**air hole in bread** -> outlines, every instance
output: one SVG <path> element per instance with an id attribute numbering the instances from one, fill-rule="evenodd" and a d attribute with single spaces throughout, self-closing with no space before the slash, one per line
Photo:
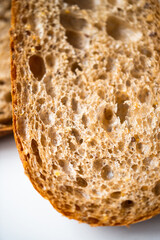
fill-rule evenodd
<path id="1" fill-rule="evenodd" d="M 53 76 L 49 75 L 44 78 L 45 86 L 47 94 L 51 96 L 53 99 L 55 97 L 55 93 L 53 84 L 52 81 L 53 83 L 52 77 Z"/>
<path id="2" fill-rule="evenodd" d="M 6 83 L 2 80 L 0 80 L 0 86 L 4 85 Z"/>
<path id="3" fill-rule="evenodd" d="M 101 173 L 101 177 L 105 180 L 109 180 L 113 178 L 114 176 L 113 172 L 110 166 L 108 165 L 106 165 L 102 168 Z"/>
<path id="4" fill-rule="evenodd" d="M 25 81 L 23 84 L 23 89 L 22 100 L 23 104 L 28 104 L 28 97 L 29 99 L 28 92 L 28 88 L 25 86 L 27 86 Z"/>
<path id="5" fill-rule="evenodd" d="M 133 164 L 132 167 L 133 170 L 136 171 L 138 167 L 138 165 L 137 164 Z"/>
<path id="6" fill-rule="evenodd" d="M 73 188 L 71 186 L 67 185 L 66 184 L 65 189 L 69 194 L 73 194 Z"/>
<path id="7" fill-rule="evenodd" d="M 108 0 L 108 4 L 109 3 L 112 5 L 116 5 L 117 1 L 118 0 Z"/>
<path id="8" fill-rule="evenodd" d="M 36 19 L 35 13 L 31 11 L 29 15 L 28 14 L 26 21 L 27 19 L 27 26 L 29 26 L 29 28 L 28 29 L 32 31 L 36 31 L 37 33 L 37 23 L 35 19 Z"/>
<path id="9" fill-rule="evenodd" d="M 12 101 L 11 94 L 11 92 L 7 92 L 4 96 L 4 100 L 9 103 Z"/>
<path id="10" fill-rule="evenodd" d="M 81 137 L 79 131 L 78 133 L 78 129 L 77 131 L 74 127 L 71 132 L 71 133 L 75 138 L 78 144 L 80 144 L 84 141 L 83 140 Z"/>
<path id="11" fill-rule="evenodd" d="M 96 81 L 97 79 L 100 80 L 105 80 L 107 76 L 107 74 L 105 73 L 101 73 L 97 78 L 96 76 Z"/>
<path id="12" fill-rule="evenodd" d="M 45 182 L 46 178 L 41 172 L 40 174 L 40 178 L 44 180 Z"/>
<path id="13" fill-rule="evenodd" d="M 55 170 L 59 169 L 58 168 L 56 164 L 57 163 L 52 163 L 52 168 Z"/>
<path id="14" fill-rule="evenodd" d="M 42 159 L 41 159 L 39 154 L 38 145 L 37 143 L 33 138 L 31 142 L 31 147 L 34 155 L 35 155 L 37 162 L 41 167 L 42 165 Z"/>
<path id="15" fill-rule="evenodd" d="M 97 93 L 100 98 L 104 99 L 105 97 L 105 91 L 101 89 L 99 89 Z"/>
<path id="16" fill-rule="evenodd" d="M 43 189 L 43 185 L 39 180 L 37 177 L 35 180 L 37 184 L 40 189 Z"/>
<path id="17" fill-rule="evenodd" d="M 26 17 L 22 17 L 22 23 L 25 24 L 27 23 L 27 18 Z"/>
<path id="18" fill-rule="evenodd" d="M 85 128 L 87 127 L 87 121 L 88 123 L 87 117 L 84 113 L 82 116 L 82 122 Z"/>
<path id="19" fill-rule="evenodd" d="M 67 204 L 64 205 L 65 209 L 69 210 L 67 209 L 71 209 L 71 205 Z"/>
<path id="20" fill-rule="evenodd" d="M 82 189 L 76 188 L 75 187 L 74 192 L 76 197 L 79 198 L 84 198 L 84 191 Z"/>
<path id="21" fill-rule="evenodd" d="M 80 65 L 78 65 L 80 64 L 76 62 L 72 64 L 71 68 L 72 72 L 76 74 L 77 70 L 80 71 L 82 71 L 82 69 Z"/>
<path id="22" fill-rule="evenodd" d="M 133 68 L 131 71 L 131 75 L 135 78 L 140 78 L 142 74 L 140 70 L 141 69 Z"/>
<path id="23" fill-rule="evenodd" d="M 82 90 L 82 92 L 81 90 L 78 94 L 81 99 L 85 99 L 87 97 L 87 93 L 86 92 Z M 78 86 L 81 87 L 81 84 Z"/>
<path id="24" fill-rule="evenodd" d="M 38 87 L 37 83 L 33 83 L 32 88 L 32 93 L 35 94 L 38 92 Z"/>
<path id="25" fill-rule="evenodd" d="M 111 109 L 107 107 L 105 108 L 104 109 L 102 117 L 102 121 L 103 127 L 106 131 L 111 132 L 112 130 L 112 123 L 113 113 Z"/>
<path id="26" fill-rule="evenodd" d="M 20 93 L 21 93 L 21 85 L 18 81 L 17 86 L 17 92 Z"/>
<path id="27" fill-rule="evenodd" d="M 93 9 L 94 7 L 94 0 L 86 0 L 88 1 L 84 0 L 64 0 L 64 2 L 70 5 L 78 5 L 80 9 Z"/>
<path id="28" fill-rule="evenodd" d="M 129 208 L 133 207 L 134 206 L 134 202 L 131 200 L 125 200 L 127 201 L 123 201 L 121 204 L 122 208 L 126 209 Z"/>
<path id="29" fill-rule="evenodd" d="M 155 185 L 155 186 L 152 190 L 155 195 L 158 196 L 160 195 L 160 180 L 156 182 Z"/>
<path id="30" fill-rule="evenodd" d="M 135 2 L 135 0 L 128 0 L 129 5 L 130 4 L 134 4 Z"/>
<path id="31" fill-rule="evenodd" d="M 126 81 L 126 86 L 129 87 L 131 86 L 131 81 L 129 80 Z"/>
<path id="32" fill-rule="evenodd" d="M 91 217 L 89 217 L 87 221 L 89 225 L 90 224 L 93 225 L 91 224 L 96 224 L 100 221 L 98 219 Z"/>
<path id="33" fill-rule="evenodd" d="M 71 151 L 75 151 L 76 149 L 76 147 L 74 143 L 69 139 L 68 141 L 69 147 Z"/>
<path id="34" fill-rule="evenodd" d="M 37 45 L 36 47 L 35 45 L 35 49 L 38 51 L 39 51 L 43 48 L 42 47 L 41 45 Z"/>
<path id="35" fill-rule="evenodd" d="M 108 72 L 112 70 L 113 70 L 115 65 L 114 64 L 114 59 L 110 57 L 108 57 L 107 60 L 106 71 Z"/>
<path id="36" fill-rule="evenodd" d="M 43 58 L 37 55 L 34 55 L 30 57 L 29 60 L 29 64 L 30 70 L 35 78 L 39 80 L 40 81 L 44 76 L 46 72 L 46 70 Z"/>
<path id="37" fill-rule="evenodd" d="M 103 30 L 103 26 L 101 22 L 95 22 L 93 26 L 99 30 L 99 31 Z"/>
<path id="38" fill-rule="evenodd" d="M 138 98 L 141 103 L 145 103 L 146 102 L 147 103 L 149 101 L 150 97 L 150 91 L 146 88 L 141 89 L 138 93 Z"/>
<path id="39" fill-rule="evenodd" d="M 142 33 L 138 30 L 131 26 L 125 21 L 121 19 L 114 16 L 109 16 L 107 20 L 107 25 L 106 29 L 108 34 L 109 35 L 116 40 L 126 41 L 130 41 L 134 42 L 138 41 L 142 37 Z"/>
<path id="40" fill-rule="evenodd" d="M 26 138 L 26 134 L 27 124 L 25 117 L 21 116 L 18 118 L 18 132 L 20 136 L 24 139 Z"/>
<path id="41" fill-rule="evenodd" d="M 91 139 L 88 143 L 89 148 L 90 147 L 94 147 L 97 143 L 95 139 Z"/>
<path id="42" fill-rule="evenodd" d="M 78 18 L 77 15 L 71 14 L 67 12 L 67 13 L 64 12 L 60 14 L 60 22 L 64 28 L 69 29 L 67 30 L 79 31 L 83 30 L 83 27 L 84 29 L 87 25 L 87 21 L 86 20 L 82 18 Z"/>
<path id="43" fill-rule="evenodd" d="M 143 163 L 145 166 L 149 166 L 152 160 L 151 157 L 147 157 L 143 159 Z"/>
<path id="44" fill-rule="evenodd" d="M 117 111 L 116 115 L 120 118 L 120 122 L 123 123 L 125 120 L 128 113 L 129 106 L 127 105 L 129 104 L 121 103 L 117 105 Z"/>
<path id="45" fill-rule="evenodd" d="M 36 120 L 34 124 L 35 125 L 35 129 L 38 130 L 39 124 L 37 120 Z"/>
<path id="46" fill-rule="evenodd" d="M 51 53 L 52 54 L 48 54 L 45 59 L 46 59 L 46 62 L 49 68 L 50 66 L 52 69 L 53 65 L 54 67 L 55 61 L 53 54 Z"/>
<path id="47" fill-rule="evenodd" d="M 53 33 L 54 35 L 53 30 L 49 30 L 47 33 L 48 36 L 53 37 Z"/>
<path id="48" fill-rule="evenodd" d="M 123 123 L 125 120 L 128 113 L 129 105 L 126 103 L 124 102 L 127 101 L 129 99 L 128 95 L 125 93 L 118 92 L 116 98 L 117 108 L 117 112 L 116 114 L 119 118 L 121 123 Z"/>
<path id="49" fill-rule="evenodd" d="M 151 56 L 152 58 L 152 51 L 149 49 L 144 47 L 140 47 L 137 49 L 141 52 L 140 53 L 150 58 Z"/>
<path id="50" fill-rule="evenodd" d="M 40 118 L 45 125 L 49 125 L 51 123 L 50 118 L 50 114 L 47 110 L 43 109 L 45 110 L 41 110 L 39 114 Z"/>
<path id="51" fill-rule="evenodd" d="M 128 100 L 129 100 L 129 97 L 126 92 L 121 92 L 119 90 L 116 94 L 116 103 L 123 103 Z"/>
<path id="52" fill-rule="evenodd" d="M 157 151 L 160 151 L 160 143 L 157 143 L 156 146 Z"/>
<path id="53" fill-rule="evenodd" d="M 49 190 L 47 190 L 47 194 L 50 194 L 48 195 L 53 196 L 53 193 Z"/>
<path id="54" fill-rule="evenodd" d="M 57 136 L 56 132 L 53 127 L 50 127 L 48 130 L 48 135 L 51 141 L 52 146 L 53 145 L 56 145 L 57 143 Z"/>
<path id="55" fill-rule="evenodd" d="M 76 211 L 81 211 L 81 209 L 79 205 L 75 204 L 75 207 Z"/>
<path id="56" fill-rule="evenodd" d="M 88 185 L 86 180 L 85 179 L 81 177 L 77 177 L 76 180 L 77 185 L 79 185 L 81 187 L 87 187 L 87 185 Z"/>
<path id="57" fill-rule="evenodd" d="M 44 44 L 47 44 L 49 40 L 48 38 L 44 38 Z"/>
<path id="58" fill-rule="evenodd" d="M 31 31 L 28 30 L 25 32 L 27 36 L 30 36 L 31 35 Z"/>
<path id="59" fill-rule="evenodd" d="M 58 162 L 63 171 L 68 174 L 69 173 L 69 169 L 68 162 L 65 160 L 59 160 Z"/>
<path id="60" fill-rule="evenodd" d="M 81 176 L 82 175 L 84 174 L 83 169 L 81 165 L 79 165 L 78 168 L 78 172 Z"/>
<path id="61" fill-rule="evenodd" d="M 75 48 L 79 49 L 83 49 L 87 47 L 89 43 L 89 38 L 82 34 L 77 32 L 67 30 L 66 33 L 67 40 L 69 44 L 73 46 Z"/>
<path id="62" fill-rule="evenodd" d="M 66 106 L 68 99 L 65 95 L 61 100 L 62 104 Z"/>
<path id="63" fill-rule="evenodd" d="M 117 192 L 112 192 L 111 194 L 111 198 L 118 199 L 121 197 L 121 192 L 119 191 L 115 191 Z"/>
<path id="64" fill-rule="evenodd" d="M 113 117 L 113 113 L 111 109 L 105 108 L 104 111 L 104 118 L 108 121 L 110 121 Z"/>
<path id="65" fill-rule="evenodd" d="M 103 166 L 103 160 L 102 159 L 98 159 L 94 161 L 93 164 L 93 169 L 97 171 L 101 170 L 101 169 Z"/>
<path id="66" fill-rule="evenodd" d="M 157 139 L 160 140 L 160 131 L 157 135 Z"/>
<path id="67" fill-rule="evenodd" d="M 17 43 L 21 43 L 23 40 L 23 34 L 21 32 L 20 34 L 16 36 Z"/>
<path id="68" fill-rule="evenodd" d="M 76 99 L 74 98 L 72 98 L 71 103 L 72 110 L 75 112 L 77 112 L 78 108 L 78 103 Z"/>
<path id="69" fill-rule="evenodd" d="M 25 70 L 22 66 L 20 69 L 21 78 L 22 77 L 26 76 L 25 75 Z"/>
<path id="70" fill-rule="evenodd" d="M 42 133 L 41 138 L 41 143 L 43 147 L 45 147 L 47 142 L 46 139 L 46 138 Z"/>
<path id="71" fill-rule="evenodd" d="M 94 64 L 93 66 L 94 67 L 92 68 L 97 70 L 98 68 L 98 64 Z"/>
<path id="72" fill-rule="evenodd" d="M 37 98 L 37 103 L 41 105 L 45 103 L 45 98 L 39 98 L 38 100 Z"/>
<path id="73" fill-rule="evenodd" d="M 118 142 L 118 149 L 121 151 L 125 150 L 124 149 L 124 142 Z"/>
<path id="74" fill-rule="evenodd" d="M 136 149 L 138 152 L 142 154 L 143 152 L 143 144 L 140 142 L 136 144 Z"/>
<path id="75" fill-rule="evenodd" d="M 145 186 L 145 185 L 141 187 L 142 192 L 143 191 L 147 191 L 148 190 L 148 186 Z"/>
<path id="76" fill-rule="evenodd" d="M 67 213 L 67 211 L 63 211 L 63 214 L 68 217 L 71 218 L 72 218 L 73 214 L 73 213 L 68 211 Z"/>
<path id="77" fill-rule="evenodd" d="M 49 82 L 45 84 L 47 94 L 51 96 L 53 99 L 55 96 L 55 92 L 53 84 L 50 82 Z"/>

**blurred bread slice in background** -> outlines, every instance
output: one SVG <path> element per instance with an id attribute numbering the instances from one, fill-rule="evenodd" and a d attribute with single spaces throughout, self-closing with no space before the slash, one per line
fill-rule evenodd
<path id="1" fill-rule="evenodd" d="M 5 135 L 12 132 L 12 110 L 11 93 L 10 72 L 10 48 L 9 31 L 10 27 L 11 7 L 11 1 L 9 0 L 0 0 L 0 136 Z"/>

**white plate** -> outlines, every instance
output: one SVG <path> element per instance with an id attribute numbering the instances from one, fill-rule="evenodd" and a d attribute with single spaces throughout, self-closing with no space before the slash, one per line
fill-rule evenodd
<path id="1" fill-rule="evenodd" d="M 16 149 L 13 137 L 12 136 L 0 139 L 0 240 L 160 240 L 160 215 L 150 220 L 130 226 L 130 228 L 122 227 L 99 227 L 95 228 L 88 226 L 85 224 L 80 224 L 74 220 L 70 220 L 62 216 L 53 209 L 49 202 L 42 198 L 33 188 L 27 177 L 24 175 L 24 171 Z"/>

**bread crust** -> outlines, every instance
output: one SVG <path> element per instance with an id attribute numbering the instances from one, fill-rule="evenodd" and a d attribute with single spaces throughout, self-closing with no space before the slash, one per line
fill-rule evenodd
<path id="1" fill-rule="evenodd" d="M 50 201 L 50 202 L 57 211 L 70 219 L 74 219 L 80 221 L 78 222 L 82 222 L 86 223 L 86 221 L 84 221 L 79 218 L 79 214 L 75 212 L 72 214 L 68 215 L 64 210 L 59 208 L 58 205 L 47 197 L 44 191 L 43 191 L 36 185 L 34 180 L 31 175 L 29 169 L 30 167 L 28 163 L 27 158 L 25 154 L 25 148 L 24 150 L 22 144 L 21 140 L 18 135 L 17 124 L 16 126 L 17 120 L 13 110 L 13 130 L 16 143 L 20 158 L 22 162 L 23 166 L 25 170 L 25 174 L 27 175 L 31 182 L 34 188 L 39 192 L 41 196 Z M 14 107 L 17 103 L 17 97 L 15 93 L 16 83 L 16 67 L 13 60 L 14 50 L 14 43 L 15 45 L 13 34 L 12 36 L 12 31 L 15 27 L 16 15 L 16 0 L 12 0 L 12 25 L 10 37 L 11 45 L 11 73 L 12 93 L 12 106 L 14 110 Z M 92 226 L 129 226 L 129 225 L 149 219 L 158 214 L 160 214 L 160 209 L 159 209 L 154 210 L 154 211 L 139 218 L 137 218 L 132 221 L 125 221 L 118 223 L 111 223 L 108 225 L 100 223 L 102 222 L 96 223 L 88 223 Z"/>

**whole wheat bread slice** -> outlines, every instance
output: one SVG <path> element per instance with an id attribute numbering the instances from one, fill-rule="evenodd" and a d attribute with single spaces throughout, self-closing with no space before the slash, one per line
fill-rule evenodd
<path id="1" fill-rule="evenodd" d="M 66 216 L 94 226 L 103 225 L 126 225 L 150 218 L 160 212 L 160 87 L 160 10 L 157 0 L 142 1 L 126 0 L 63 0 L 32 0 L 28 1 L 14 0 L 11 36 L 13 112 L 15 138 L 21 159 L 26 173 L 36 190 L 44 197 L 60 212 Z"/>
<path id="2" fill-rule="evenodd" d="M 9 0 L 0 0 L 0 136 L 3 135 L 10 133 L 12 128 L 12 112 L 11 93 L 11 89 L 10 70 L 10 42 L 9 38 L 10 20 L 11 12 L 10 14 L 11 8 L 11 1 Z"/>

